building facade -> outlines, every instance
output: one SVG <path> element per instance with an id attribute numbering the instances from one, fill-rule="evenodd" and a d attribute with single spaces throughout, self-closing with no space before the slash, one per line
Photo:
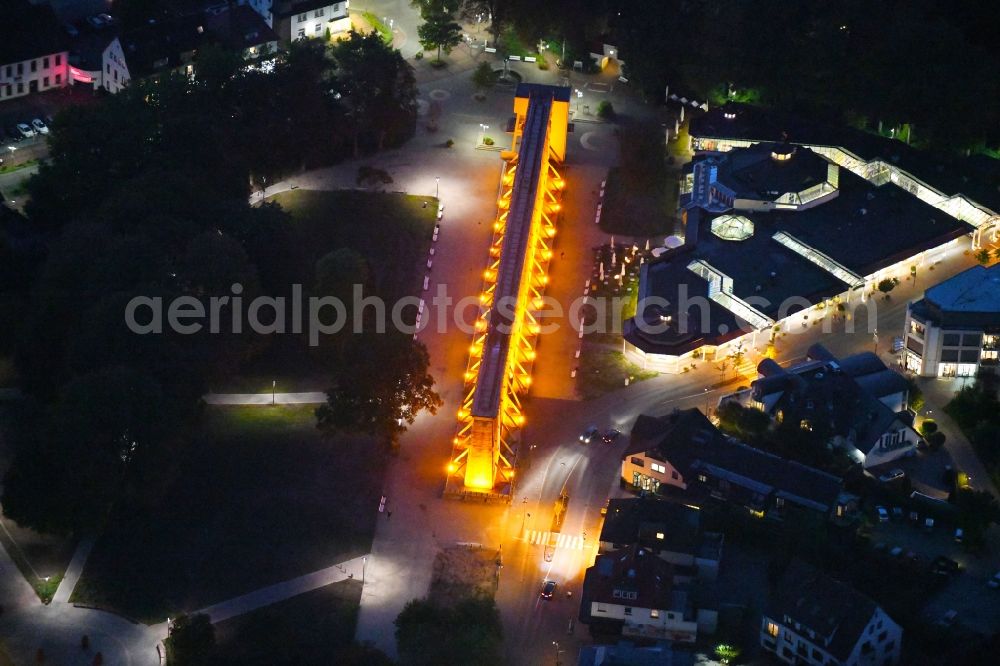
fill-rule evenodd
<path id="1" fill-rule="evenodd" d="M 327 0 L 276 0 L 274 7 L 273 25 L 280 39 L 286 42 L 307 38 L 325 38 L 328 33 L 331 37 L 348 31 L 352 28 L 349 13 L 350 5 L 349 0 L 334 2 Z"/>
<path id="2" fill-rule="evenodd" d="M 816 433 L 818 427 L 827 432 L 828 446 L 845 451 L 854 461 L 870 469 L 913 454 L 922 439 L 913 427 L 914 414 L 909 409 L 909 385 L 905 377 L 886 366 L 875 353 L 865 352 L 838 359 L 820 344 L 810 346 L 804 361 L 784 367 L 767 358 L 758 365 L 759 378 L 751 383 L 751 388 L 723 398 L 763 412 L 776 424 L 791 423 Z"/>
<path id="3" fill-rule="evenodd" d="M 857 498 L 844 492 L 841 479 L 821 471 L 754 448 L 724 435 L 698 409 L 688 409 L 660 418 L 641 415 L 633 427 L 630 443 L 622 457 L 622 481 L 637 490 L 664 494 L 679 493 L 684 502 L 699 506 L 703 503 L 714 501 L 742 507 L 756 517 L 782 521 L 792 512 L 809 514 L 822 518 L 837 519 L 846 518 L 854 509 Z"/>
<path id="4" fill-rule="evenodd" d="M 726 105 L 691 119 L 691 148 L 698 154 L 681 184 L 679 216 L 684 230 L 684 245 L 663 251 L 642 267 L 639 286 L 639 312 L 625 324 L 626 356 L 643 368 L 678 374 L 701 360 L 721 360 L 737 351 L 756 360 L 775 335 L 793 334 L 840 311 L 865 307 L 883 279 L 905 279 L 965 250 L 998 245 L 1000 235 L 1000 197 L 970 166 L 961 172 L 963 184 L 941 175 L 938 159 L 893 142 L 843 128 L 829 128 L 744 105 Z M 939 190 L 915 174 L 945 183 Z M 961 194 L 956 188 L 975 184 L 975 188 Z"/>
<path id="5" fill-rule="evenodd" d="M 823 666 L 891 666 L 899 662 L 902 644 L 902 629 L 872 600 L 845 584 L 827 577 L 799 561 L 793 561 L 780 583 L 767 611 L 761 616 L 760 645 L 784 663 Z"/>
<path id="6" fill-rule="evenodd" d="M 698 603 L 695 591 L 688 581 L 680 581 L 675 576 L 673 565 L 657 557 L 651 550 L 638 546 L 627 546 L 614 552 L 598 555 L 594 565 L 588 569 L 585 577 L 581 602 L 580 621 L 595 630 L 619 629 L 623 637 L 652 640 L 668 640 L 679 643 L 694 643 L 700 631 L 707 634 L 714 633 L 717 625 L 717 610 Z"/>
<path id="7" fill-rule="evenodd" d="M 981 370 L 997 371 L 1000 348 L 1000 263 L 991 267 L 976 266 L 925 291 L 924 298 L 908 304 L 904 328 L 904 366 L 909 371 L 924 377 L 973 377 Z"/>
<path id="8" fill-rule="evenodd" d="M 36 5 L 24 0 L 10 11 L 5 11 L 0 24 L 0 102 L 32 94 L 60 88 L 71 84 L 69 72 L 68 51 L 55 14 L 47 4 Z"/>

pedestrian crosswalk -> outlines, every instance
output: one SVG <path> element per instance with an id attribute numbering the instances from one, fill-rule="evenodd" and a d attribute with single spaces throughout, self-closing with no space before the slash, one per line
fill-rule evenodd
<path id="1" fill-rule="evenodd" d="M 525 530 L 524 536 L 524 540 L 531 544 L 543 545 L 549 547 L 579 550 L 583 550 L 585 546 L 585 542 L 584 537 L 555 532 L 532 530 Z"/>

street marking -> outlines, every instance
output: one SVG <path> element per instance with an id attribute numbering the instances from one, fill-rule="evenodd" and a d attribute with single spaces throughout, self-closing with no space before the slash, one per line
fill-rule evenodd
<path id="1" fill-rule="evenodd" d="M 576 550 L 584 550 L 584 539 L 579 536 L 575 536 L 563 533 L 554 533 L 546 531 L 530 530 L 525 530 L 524 540 L 531 544 L 549 546 L 557 548 Z"/>

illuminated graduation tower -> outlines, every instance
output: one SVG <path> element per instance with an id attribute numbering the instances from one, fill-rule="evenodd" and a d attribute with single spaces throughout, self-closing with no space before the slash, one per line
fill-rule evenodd
<path id="1" fill-rule="evenodd" d="M 565 159 L 570 88 L 533 84 L 520 84 L 515 95 L 512 149 L 501 153 L 503 165 L 494 232 L 480 298 L 480 311 L 464 377 L 465 387 L 444 496 L 509 503 L 513 490 L 515 445 L 524 420 L 520 398 L 529 388 L 539 326 L 536 313 L 542 308 L 541 298 L 548 280 L 547 272 L 560 209 L 560 196 L 565 183 L 555 168 Z"/>

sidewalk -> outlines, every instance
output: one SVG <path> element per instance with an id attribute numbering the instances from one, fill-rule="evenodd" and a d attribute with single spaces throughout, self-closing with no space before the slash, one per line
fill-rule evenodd
<path id="1" fill-rule="evenodd" d="M 327 568 L 263 588 L 208 607 L 195 612 L 208 615 L 214 624 L 299 595 L 342 581 L 355 578 L 364 579 L 367 555 L 338 563 Z"/>
<path id="2" fill-rule="evenodd" d="M 963 379 L 931 379 L 918 379 L 918 383 L 924 394 L 926 405 L 924 413 L 935 420 L 939 429 L 946 437 L 944 446 L 950 455 L 957 471 L 963 471 L 969 475 L 971 486 L 975 489 L 988 491 L 1000 500 L 1000 495 L 992 482 L 988 473 L 971 444 L 954 421 L 945 413 L 944 408 L 954 395 L 963 385 Z"/>
<path id="3" fill-rule="evenodd" d="M 319 404 L 327 402 L 327 395 L 323 392 L 292 392 L 288 393 L 230 393 L 220 394 L 212 393 L 206 394 L 203 398 L 207 404 L 214 405 L 265 405 L 278 404 L 282 405 L 301 404 Z"/>
<path id="4" fill-rule="evenodd" d="M 68 603 L 72 593 L 82 574 L 85 565 L 95 542 L 93 538 L 83 540 L 78 544 L 73 557 L 52 599 L 52 603 Z"/>

